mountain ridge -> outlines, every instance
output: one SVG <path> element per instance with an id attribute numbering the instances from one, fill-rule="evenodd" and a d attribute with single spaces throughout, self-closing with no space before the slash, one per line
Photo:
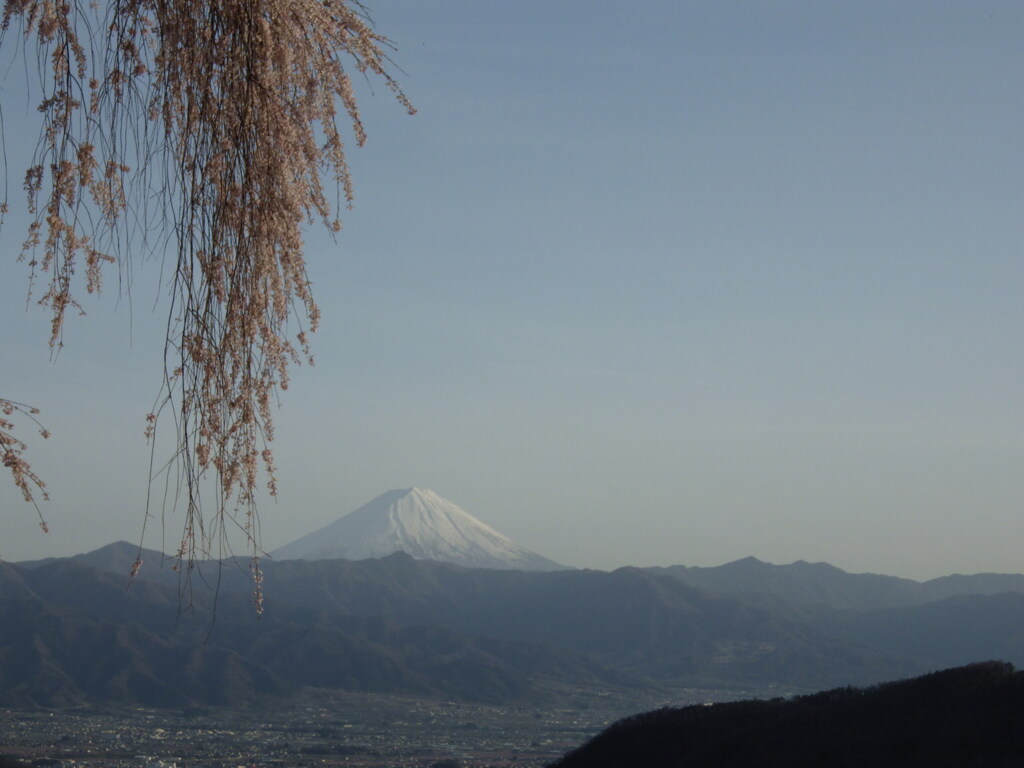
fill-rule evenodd
<path id="1" fill-rule="evenodd" d="M 0 687 L 3 701 L 67 704 L 91 700 L 135 700 L 158 706 L 199 702 L 228 704 L 255 695 L 281 696 L 300 685 L 499 702 L 543 695 L 548 685 L 621 686 L 642 690 L 703 686 L 733 689 L 807 691 L 833 685 L 865 684 L 990 657 L 1024 663 L 1024 593 L 977 594 L 1017 584 L 1015 575 L 952 578 L 940 582 L 941 591 L 967 590 L 971 593 L 919 604 L 935 586 L 891 577 L 847 573 L 826 564 L 775 566 L 748 557 L 735 568 L 693 570 L 699 577 L 744 574 L 747 581 L 699 585 L 685 579 L 687 568 L 535 571 L 477 568 L 417 559 L 403 552 L 366 560 L 263 560 L 265 615 L 256 621 L 248 558 L 198 562 L 172 569 L 173 558 L 121 541 L 86 554 L 17 564 L 0 565 Z M 906 587 L 905 605 L 872 607 L 879 594 L 888 601 Z M 145 562 L 134 581 L 128 575 L 139 554 Z M 181 677 L 173 671 L 184 662 L 198 673 Z M 210 688 L 209 677 L 223 669 L 222 683 Z M 107 683 L 96 677 L 94 669 L 109 670 Z"/>
<path id="2" fill-rule="evenodd" d="M 825 562 L 813 563 L 801 560 L 785 565 L 770 564 L 753 557 L 745 558 L 713 567 L 695 567 L 680 565 L 649 568 L 652 572 L 671 576 L 691 585 L 712 592 L 800 610 L 824 606 L 836 610 L 866 610 L 920 605 L 958 595 L 971 594 L 996 594 L 1002 592 L 1024 592 L 1024 574 L 983 573 L 970 575 L 954 574 L 923 581 L 871 573 L 851 573 Z"/>
<path id="3" fill-rule="evenodd" d="M 147 706 L 174 707 L 195 703 L 233 706 L 258 698 L 280 698 L 303 686 L 490 702 L 542 700 L 550 696 L 547 682 L 605 686 L 637 683 L 576 653 L 510 639 L 471 636 L 442 626 L 405 625 L 380 617 L 346 614 L 277 600 L 261 619 L 254 614 L 249 593 L 235 588 L 245 580 L 230 578 L 220 595 L 200 591 L 187 595 L 187 610 L 182 610 L 178 585 L 140 577 L 127 590 L 122 576 L 68 558 L 12 574 L 0 574 L 0 706 L 72 706 L 90 702 L 133 702 Z"/>

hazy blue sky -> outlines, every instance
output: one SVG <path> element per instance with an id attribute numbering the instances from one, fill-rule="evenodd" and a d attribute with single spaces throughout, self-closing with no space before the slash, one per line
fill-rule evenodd
<path id="1" fill-rule="evenodd" d="M 407 118 L 383 88 L 362 89 L 370 145 L 352 155 L 358 198 L 337 241 L 311 233 L 307 247 L 324 326 L 315 339 L 317 367 L 298 371 L 277 415 L 281 496 L 263 508 L 263 545 L 273 549 L 354 509 L 385 490 L 416 485 L 433 489 L 521 543 L 572 566 L 713 565 L 751 554 L 772 562 L 826 560 L 846 569 L 925 578 L 953 572 L 1024 571 L 1024 34 L 1024 3 L 971 1 L 533 2 L 370 0 L 373 17 L 396 44 L 402 84 L 421 112 Z M 11 214 L 2 233 L 0 394 L 39 405 L 53 438 L 29 452 L 50 486 L 47 536 L 9 483 L 0 483 L 0 556 L 14 560 L 79 552 L 140 534 L 149 460 L 142 432 L 160 377 L 159 262 L 135 265 L 132 298 L 118 300 L 116 282 L 67 328 L 65 351 L 49 361 L 45 313 L 25 303 L 24 269 L 15 263 L 23 221 Z M 4 97 L 8 150 L 26 124 L 24 100 Z M 173 549 L 181 520 L 168 519 L 166 549 Z M 145 544 L 161 547 L 158 519 Z M 10 180 L 16 203 L 20 170 Z"/>

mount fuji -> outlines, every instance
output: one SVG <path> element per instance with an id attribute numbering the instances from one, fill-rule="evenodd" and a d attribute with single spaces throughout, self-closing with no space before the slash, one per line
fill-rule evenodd
<path id="1" fill-rule="evenodd" d="M 472 568 L 542 571 L 562 570 L 566 567 L 516 544 L 456 505 L 432 491 L 414 488 L 386 492 L 358 509 L 328 525 L 271 552 L 271 556 L 278 560 L 294 559 L 311 560 L 341 559 L 356 560 L 382 557 L 402 551 L 417 559 L 441 561 Z"/>

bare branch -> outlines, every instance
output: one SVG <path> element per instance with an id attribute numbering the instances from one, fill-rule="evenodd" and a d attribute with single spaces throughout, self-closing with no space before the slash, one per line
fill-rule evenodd
<path id="1" fill-rule="evenodd" d="M 272 401 L 288 384 L 289 365 L 312 360 L 305 330 L 315 331 L 320 318 L 306 271 L 301 228 L 314 220 L 337 232 L 339 202 L 352 203 L 353 191 L 338 114 L 340 109 L 358 145 L 366 139 L 349 73 L 380 77 L 410 113 L 414 110 L 387 69 L 388 41 L 375 32 L 362 6 L 351 0 L 112 0 L 99 6 L 80 0 L 6 0 L 2 23 L 5 34 L 16 22 L 25 41 L 35 43 L 42 85 L 40 141 L 24 178 L 31 223 L 23 252 L 32 282 L 44 285 L 39 300 L 52 314 L 50 345 L 59 350 L 67 310 L 78 310 L 76 268 L 84 260 L 86 292 L 100 291 L 103 265 L 117 260 L 123 275 L 156 232 L 158 243 L 176 253 L 166 341 L 164 385 L 145 431 L 153 439 L 158 421 L 171 418 L 177 438 L 171 465 L 182 485 L 185 522 L 178 557 L 190 561 L 198 554 L 223 554 L 228 528 L 241 529 L 253 558 L 260 556 L 256 500 L 261 476 L 275 495 Z M 203 513 L 200 485 L 212 473 L 216 497 L 212 516 Z M 258 591 L 258 563 L 253 570 Z"/>

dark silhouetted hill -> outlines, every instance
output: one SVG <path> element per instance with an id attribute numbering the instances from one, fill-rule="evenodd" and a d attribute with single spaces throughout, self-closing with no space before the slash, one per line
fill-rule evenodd
<path id="1" fill-rule="evenodd" d="M 986 662 L 866 689 L 843 688 L 788 700 L 750 701 L 657 710 L 619 721 L 581 747 L 552 764 L 551 768 L 816 768 L 1009 768 L 1021 765 L 1024 754 L 1024 675 L 1003 662 Z"/>

